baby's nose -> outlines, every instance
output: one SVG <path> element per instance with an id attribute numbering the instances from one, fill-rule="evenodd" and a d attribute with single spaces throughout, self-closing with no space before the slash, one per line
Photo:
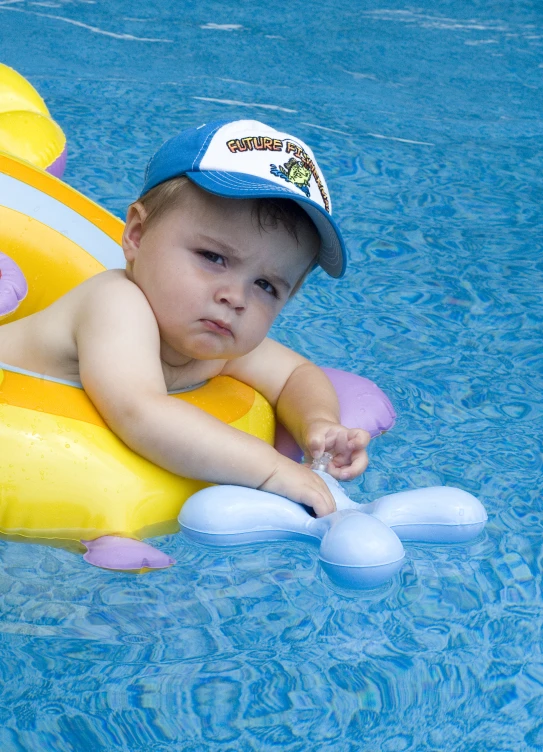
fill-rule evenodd
<path id="1" fill-rule="evenodd" d="M 243 285 L 232 284 L 227 287 L 221 289 L 218 293 L 218 298 L 220 303 L 225 304 L 237 310 L 243 310 L 246 306 L 246 294 Z"/>

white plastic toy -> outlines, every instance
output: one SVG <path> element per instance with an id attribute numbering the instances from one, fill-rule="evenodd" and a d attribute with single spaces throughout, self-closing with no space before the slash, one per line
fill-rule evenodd
<path id="1" fill-rule="evenodd" d="M 463 543 L 474 539 L 484 528 L 487 518 L 485 508 L 474 496 L 457 488 L 442 486 L 411 490 L 384 496 L 368 504 L 360 504 L 349 499 L 335 479 L 323 471 L 330 458 L 324 455 L 313 468 L 325 480 L 336 501 L 337 512 L 318 519 L 309 514 L 303 506 L 274 494 L 238 486 L 214 486 L 200 491 L 186 501 L 179 516 L 180 525 L 185 534 L 192 539 L 212 546 L 226 546 L 285 539 L 296 539 L 320 542 L 319 558 L 322 566 L 332 581 L 343 587 L 359 589 L 376 587 L 390 579 L 401 567 L 405 556 L 402 540 L 436 543 Z"/>

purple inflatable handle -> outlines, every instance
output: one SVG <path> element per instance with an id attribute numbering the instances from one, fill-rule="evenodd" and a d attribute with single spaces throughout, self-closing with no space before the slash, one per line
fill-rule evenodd
<path id="1" fill-rule="evenodd" d="M 142 541 L 115 536 L 103 536 L 92 541 L 84 540 L 80 541 L 88 548 L 83 557 L 90 564 L 105 569 L 127 571 L 139 571 L 149 569 L 161 569 L 166 568 L 174 564 L 175 560 L 157 549 Z"/>
<path id="2" fill-rule="evenodd" d="M 322 368 L 336 389 L 339 401 L 341 421 L 343 425 L 349 428 L 361 428 L 369 432 L 373 438 L 390 429 L 395 424 L 396 414 L 390 401 L 381 389 L 373 382 L 366 378 L 340 370 L 328 368 Z M 302 452 L 290 434 L 282 425 L 278 423 L 276 433 L 275 448 L 282 454 L 298 462 L 302 459 Z"/>
<path id="3" fill-rule="evenodd" d="M 46 172 L 60 179 L 62 176 L 65 170 L 67 158 L 67 148 L 65 147 L 62 152 L 56 160 L 50 165 L 46 168 Z"/>
<path id="4" fill-rule="evenodd" d="M 25 297 L 28 291 L 27 283 L 23 273 L 17 264 L 8 256 L 0 251 L 0 317 L 8 314 L 14 311 Z"/>

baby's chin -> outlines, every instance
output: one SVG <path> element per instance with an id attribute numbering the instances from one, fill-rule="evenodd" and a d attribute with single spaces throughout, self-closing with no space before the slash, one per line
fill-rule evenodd
<path id="1" fill-rule="evenodd" d="M 237 346 L 237 343 L 224 342 L 215 337 L 202 337 L 195 342 L 185 343 L 168 343 L 163 341 L 161 349 L 161 354 L 162 358 L 173 364 L 175 360 L 180 365 L 195 360 L 205 361 L 218 360 L 233 360 L 247 354 L 257 346 L 255 345 L 246 349 L 242 347 Z"/>

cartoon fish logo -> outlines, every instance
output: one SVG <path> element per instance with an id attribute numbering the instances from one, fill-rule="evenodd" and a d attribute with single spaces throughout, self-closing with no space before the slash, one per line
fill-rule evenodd
<path id="1" fill-rule="evenodd" d="M 310 191 L 308 186 L 312 175 L 311 170 L 301 161 L 292 156 L 285 164 L 278 167 L 273 164 L 270 167 L 270 172 L 274 175 L 283 179 L 291 183 L 301 190 L 308 197 L 310 197 Z"/>

